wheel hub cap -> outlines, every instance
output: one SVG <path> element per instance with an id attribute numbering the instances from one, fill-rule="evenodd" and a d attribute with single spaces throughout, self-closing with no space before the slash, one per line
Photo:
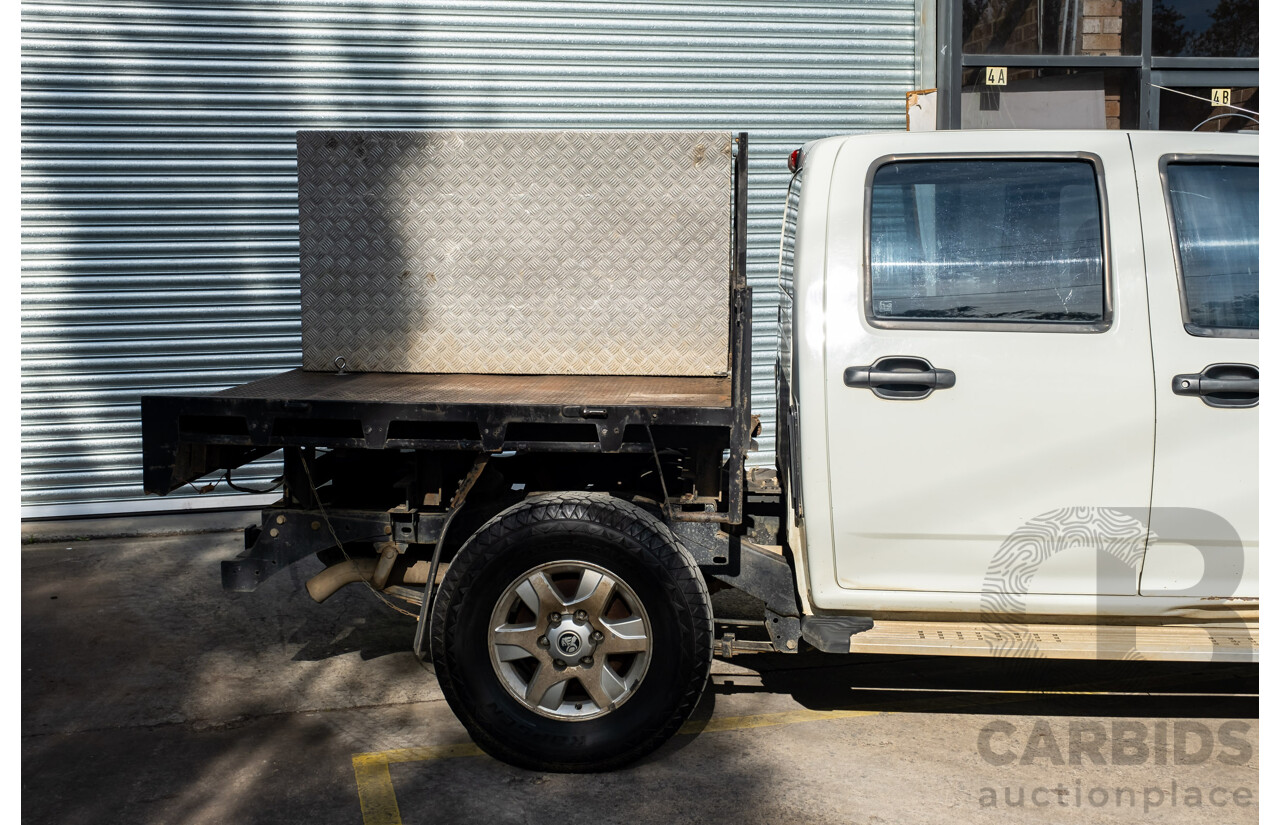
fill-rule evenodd
<path id="1" fill-rule="evenodd" d="M 583 720 L 611 712 L 631 697 L 645 675 L 651 654 L 651 630 L 649 617 L 634 590 L 614 574 L 594 564 L 577 560 L 541 564 L 514 580 L 498 600 L 491 618 L 488 636 L 490 659 L 502 685 L 519 703 L 538 714 L 559 720 Z"/>
<path id="2" fill-rule="evenodd" d="M 569 620 L 561 623 L 559 627 L 548 628 L 547 636 L 550 642 L 550 647 L 560 659 L 569 664 L 576 664 L 584 658 L 590 656 L 595 647 L 590 641 L 592 630 L 590 624 L 580 624 L 574 620 Z"/>

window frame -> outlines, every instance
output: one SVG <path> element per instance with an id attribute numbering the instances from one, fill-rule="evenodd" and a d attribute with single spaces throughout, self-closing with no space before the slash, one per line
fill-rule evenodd
<path id="1" fill-rule="evenodd" d="M 1153 56 L 1153 0 L 1142 0 L 1141 53 L 1136 55 L 992 55 L 964 52 L 962 16 L 958 3 L 947 0 L 937 0 L 936 81 L 939 97 L 937 129 L 961 129 L 961 108 L 963 69 L 993 66 L 1037 68 L 1127 69 L 1138 74 L 1139 104 L 1137 130 L 1153 130 L 1158 128 L 1160 91 L 1151 85 L 1199 85 L 1219 83 L 1232 86 L 1260 86 L 1260 57 L 1173 57 Z M 1182 71 L 1206 73 L 1194 83 L 1181 77 Z"/>
<path id="2" fill-rule="evenodd" d="M 1212 338 L 1258 339 L 1259 329 L 1207 327 L 1191 322 L 1180 247 L 1171 195 L 1168 168 L 1170 164 L 1221 165 L 1251 166 L 1260 170 L 1259 156 L 1240 155 L 1185 153 L 1168 153 L 1159 158 L 1159 174 L 1167 221 L 1184 331 L 1195 337 Z"/>
<path id="3" fill-rule="evenodd" d="M 871 327 L 879 329 L 912 329 L 1060 333 L 1102 333 L 1112 328 L 1114 317 L 1114 290 L 1112 266 L 1110 221 L 1105 177 L 1101 156 L 1090 152 L 1001 152 L 889 154 L 878 158 L 870 164 L 864 186 L 862 262 L 863 320 Z M 896 163 L 922 161 L 963 161 L 967 160 L 1048 161 L 1086 161 L 1092 165 L 1098 194 L 1101 229 L 1103 296 L 1102 318 L 1093 322 L 963 320 L 959 319 L 888 319 L 876 317 L 873 307 L 871 259 L 871 211 L 874 179 L 877 172 L 885 166 Z"/>

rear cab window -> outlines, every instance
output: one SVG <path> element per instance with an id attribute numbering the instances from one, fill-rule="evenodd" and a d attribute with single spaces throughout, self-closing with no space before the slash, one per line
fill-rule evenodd
<path id="1" fill-rule="evenodd" d="M 1104 209 L 1098 162 L 1087 158 L 1049 159 L 949 158 L 893 161 L 875 168 L 870 182 L 869 203 L 867 320 L 875 326 L 919 325 L 976 328 L 1098 331 L 1110 321 L 1107 276 Z"/>
<path id="2" fill-rule="evenodd" d="M 779 311 L 778 318 L 779 363 L 783 377 L 794 389 L 792 333 L 792 316 L 794 304 L 794 289 L 796 240 L 801 189 L 803 178 L 803 168 L 793 174 L 788 187 L 781 237 L 778 272 Z"/>
<path id="3" fill-rule="evenodd" d="M 1259 326 L 1259 184 L 1257 163 L 1170 158 L 1161 161 L 1182 301 L 1184 328 L 1196 336 L 1256 337 Z"/>

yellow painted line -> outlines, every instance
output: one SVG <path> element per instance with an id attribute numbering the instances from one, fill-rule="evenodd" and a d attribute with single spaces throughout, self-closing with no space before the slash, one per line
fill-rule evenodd
<path id="1" fill-rule="evenodd" d="M 398 749 L 374 753 L 358 754 L 353 759 L 367 758 L 383 761 L 389 764 L 473 756 L 481 755 L 483 751 L 471 742 L 458 744 L 412 748 Z"/>
<path id="2" fill-rule="evenodd" d="M 403 825 L 389 769 L 392 764 L 477 756 L 484 752 L 472 743 L 401 749 L 355 754 L 352 759 L 364 825 Z M 778 713 L 716 718 L 708 720 L 687 722 L 676 734 L 683 735 L 741 730 L 826 720 L 883 715 L 891 712 L 838 710 L 826 711 L 801 710 Z"/>
<path id="3" fill-rule="evenodd" d="M 358 754 L 353 757 L 353 764 L 364 825 L 403 825 L 390 774 L 388 761 L 380 758 L 378 754 Z"/>
<path id="4" fill-rule="evenodd" d="M 403 825 L 388 767 L 393 764 L 478 756 L 484 751 L 470 742 L 457 744 L 402 749 L 356 754 L 352 757 L 364 825 Z M 681 735 L 734 731 L 818 721 L 895 714 L 917 710 L 926 711 L 941 704 L 945 712 L 947 702 L 916 701 L 906 703 L 911 709 L 902 708 L 894 711 L 862 710 L 806 710 L 687 721 L 677 733 Z M 860 688 L 869 692 L 932 693 L 1004 696 L 999 700 L 982 704 L 1000 704 L 1037 696 L 1155 696 L 1220 698 L 1235 694 L 1204 694 L 1102 691 L 1074 689 L 1094 687 L 1098 682 L 1067 686 L 1065 690 L 1007 690 L 911 688 Z"/>
<path id="5" fill-rule="evenodd" d="M 481 755 L 482 750 L 471 742 L 451 745 L 398 749 L 380 752 L 355 754 L 352 759 L 364 825 L 403 825 L 389 770 L 391 764 Z"/>
<path id="6" fill-rule="evenodd" d="M 718 732 L 784 725 L 814 721 L 882 715 L 885 711 L 843 710 L 820 711 L 816 710 L 802 710 L 796 711 L 735 717 L 714 718 L 704 722 L 696 721 L 686 722 L 677 733 L 682 734 L 694 734 L 704 732 Z"/>

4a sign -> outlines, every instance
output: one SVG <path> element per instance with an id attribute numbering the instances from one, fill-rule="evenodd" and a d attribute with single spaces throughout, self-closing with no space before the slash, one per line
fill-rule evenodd
<path id="1" fill-rule="evenodd" d="M 1007 85 L 1007 67 L 986 67 L 985 85 L 1000 86 Z"/>

